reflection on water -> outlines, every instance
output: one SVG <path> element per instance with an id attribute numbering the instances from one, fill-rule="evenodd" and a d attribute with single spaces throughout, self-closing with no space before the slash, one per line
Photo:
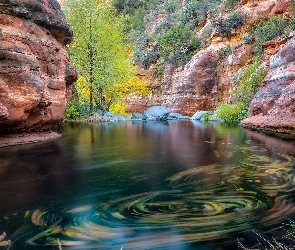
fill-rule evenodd
<path id="1" fill-rule="evenodd" d="M 56 141 L 32 145 L 26 145 L 0 149 L 0 232 L 5 231 L 12 244 L 8 249 L 122 249 L 193 249 L 238 249 L 237 237 L 244 244 L 253 244 L 247 233 L 254 229 L 276 237 L 282 235 L 283 231 L 280 227 L 287 218 L 293 218 L 295 214 L 295 157 L 294 141 L 284 141 L 259 133 L 244 130 L 239 127 L 229 128 L 221 124 L 205 124 L 189 121 L 175 122 L 132 122 L 109 124 L 66 124 L 63 136 Z"/>

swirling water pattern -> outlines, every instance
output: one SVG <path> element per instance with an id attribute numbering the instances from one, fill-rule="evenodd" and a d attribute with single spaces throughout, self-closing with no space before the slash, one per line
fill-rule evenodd
<path id="1" fill-rule="evenodd" d="M 245 140 L 242 144 L 227 143 L 227 149 L 216 154 L 216 158 L 220 158 L 220 153 L 224 152 L 225 156 L 222 161 L 211 164 L 193 167 L 172 174 L 163 179 L 162 189 L 159 189 L 127 195 L 97 203 L 97 205 L 85 204 L 68 208 L 39 208 L 28 211 L 24 214 L 8 215 L 2 220 L 7 225 L 17 218 L 23 217 L 23 225 L 14 236 L 15 240 L 9 249 L 15 249 L 16 243 L 20 238 L 24 239 L 29 249 L 40 249 L 37 247 L 53 247 L 52 249 L 100 249 L 139 249 L 197 249 L 202 246 L 206 246 L 210 249 L 237 248 L 236 238 L 231 236 L 257 228 L 268 230 L 279 226 L 286 218 L 294 216 L 295 212 L 294 190 L 295 186 L 295 158 L 287 154 L 266 150 L 264 145 Z M 132 176 L 135 182 L 137 177 L 139 183 L 148 177 L 144 175 Z M 211 144 L 218 143 L 214 141 L 204 141 Z"/>

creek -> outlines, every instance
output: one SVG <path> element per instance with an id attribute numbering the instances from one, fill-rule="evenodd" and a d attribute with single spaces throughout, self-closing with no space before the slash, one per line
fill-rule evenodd
<path id="1" fill-rule="evenodd" d="M 62 137 L 52 141 L 34 144 L 0 148 L 0 233 L 5 231 L 12 244 L 4 249 L 22 250 L 31 249 L 173 249 L 181 250 L 198 249 L 210 250 L 239 249 L 238 242 L 248 247 L 261 243 L 266 244 L 262 236 L 271 242 L 273 237 L 283 244 L 291 244 L 293 236 L 286 237 L 288 231 L 292 231 L 295 214 L 295 141 L 281 139 L 262 133 L 246 130 L 240 127 L 229 127 L 219 123 L 203 123 L 195 121 L 141 122 L 135 120 L 119 123 L 78 124 L 71 123 L 65 124 Z"/>

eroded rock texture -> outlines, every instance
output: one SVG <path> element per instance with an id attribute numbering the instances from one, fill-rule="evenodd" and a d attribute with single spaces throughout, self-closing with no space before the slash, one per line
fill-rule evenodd
<path id="1" fill-rule="evenodd" d="M 66 104 L 66 100 L 70 96 L 72 83 L 76 80 L 77 76 L 75 69 L 70 62 L 64 45 L 70 42 L 72 38 L 72 31 L 68 25 L 57 1 L 53 0 L 0 0 L 0 132 L 21 132 L 47 130 L 51 129 L 55 125 L 62 119 Z"/>
<path id="2" fill-rule="evenodd" d="M 216 103 L 218 90 L 217 69 L 218 57 L 214 51 L 201 51 L 197 54 L 196 54 L 184 68 L 180 70 L 168 65 L 165 70 L 164 78 L 161 84 L 154 84 L 151 86 L 154 90 L 153 95 L 148 99 L 140 98 L 128 100 L 128 112 L 143 112 L 148 107 L 160 105 L 167 107 L 173 112 L 180 113 L 186 116 L 192 116 L 197 110 L 214 110 Z"/>
<path id="3" fill-rule="evenodd" d="M 190 116 L 194 114 L 198 110 L 214 110 L 217 93 L 217 68 L 218 56 L 213 51 L 209 51 L 196 54 L 181 72 L 174 72 L 170 76 L 167 73 L 162 85 L 162 105 L 170 108 L 171 112 L 175 112 Z"/>
<path id="4" fill-rule="evenodd" d="M 258 92 L 254 97 L 251 103 L 249 111 L 249 117 L 242 121 L 243 125 L 249 127 L 266 130 L 273 131 L 295 133 L 295 52 L 294 54 L 295 46 L 295 37 L 293 36 L 290 40 L 279 49 L 275 54 L 270 57 L 268 74 L 265 80 L 266 84 Z"/>

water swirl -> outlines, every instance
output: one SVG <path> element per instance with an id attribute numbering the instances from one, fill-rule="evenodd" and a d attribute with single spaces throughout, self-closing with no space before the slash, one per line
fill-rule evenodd
<path id="1" fill-rule="evenodd" d="M 269 156 L 249 154 L 246 159 L 240 159 L 239 163 L 230 163 L 223 165 L 216 164 L 197 167 L 174 174 L 165 180 L 167 189 L 128 196 L 95 206 L 84 206 L 66 210 L 60 215 L 63 219 L 56 218 L 50 223 L 45 223 L 48 219 L 42 211 L 31 213 L 31 219 L 34 226 L 47 228 L 26 241 L 28 245 L 40 245 L 69 246 L 73 249 L 86 249 L 97 248 L 101 249 L 124 245 L 128 249 L 146 247 L 162 246 L 214 240 L 227 237 L 232 233 L 242 232 L 257 227 L 257 221 L 264 227 L 270 227 L 282 222 L 283 218 L 295 214 L 295 204 L 291 193 L 295 187 L 295 158 L 280 154 L 274 158 Z M 237 153 L 241 153 L 242 149 L 240 147 Z"/>

